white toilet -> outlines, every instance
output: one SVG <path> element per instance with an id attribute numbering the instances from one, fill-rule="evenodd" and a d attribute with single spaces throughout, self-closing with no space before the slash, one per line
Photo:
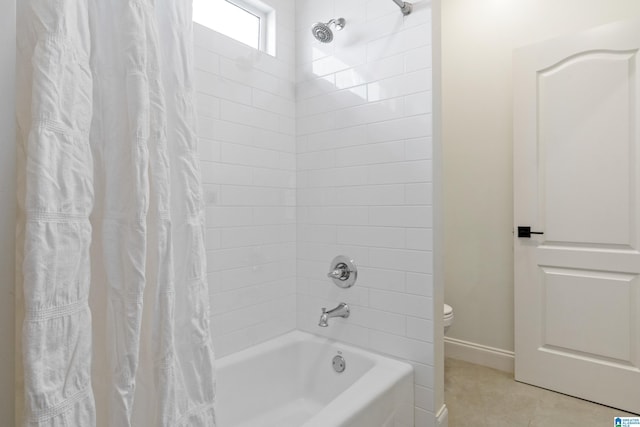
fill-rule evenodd
<path id="1" fill-rule="evenodd" d="M 444 304 L 444 333 L 446 334 L 449 328 L 452 324 L 454 319 L 453 310 L 453 309 L 450 305 L 446 304 Z"/>

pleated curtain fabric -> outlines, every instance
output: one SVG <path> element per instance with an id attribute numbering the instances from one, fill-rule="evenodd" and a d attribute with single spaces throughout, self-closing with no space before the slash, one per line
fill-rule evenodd
<path id="1" fill-rule="evenodd" d="M 18 291 L 23 299 L 21 338 L 24 390 L 23 426 L 215 426 L 215 394 L 214 359 L 209 330 L 209 307 L 204 242 L 204 219 L 197 146 L 193 89 L 191 4 L 189 0 L 23 0 L 18 3 L 18 183 Z"/>

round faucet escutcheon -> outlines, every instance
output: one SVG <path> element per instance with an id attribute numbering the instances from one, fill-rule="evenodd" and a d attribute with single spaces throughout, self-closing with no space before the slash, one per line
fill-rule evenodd
<path id="1" fill-rule="evenodd" d="M 345 288 L 350 288 L 355 284 L 357 277 L 357 268 L 353 259 L 344 255 L 337 255 L 331 262 L 329 272 L 327 275 L 338 287 Z"/>

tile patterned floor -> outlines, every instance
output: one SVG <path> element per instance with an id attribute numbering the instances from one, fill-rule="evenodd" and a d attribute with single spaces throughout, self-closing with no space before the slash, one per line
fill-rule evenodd
<path id="1" fill-rule="evenodd" d="M 512 374 L 453 359 L 447 358 L 445 362 L 445 400 L 449 413 L 449 427 L 601 427 L 612 427 L 614 416 L 635 416 L 621 411 L 514 381 Z"/>

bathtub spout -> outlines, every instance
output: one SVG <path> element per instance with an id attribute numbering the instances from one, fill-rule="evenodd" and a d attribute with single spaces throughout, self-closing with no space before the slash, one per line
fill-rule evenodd
<path id="1" fill-rule="evenodd" d="M 344 303 L 340 303 L 337 307 L 331 310 L 327 311 L 326 308 L 322 308 L 322 314 L 319 323 L 319 327 L 328 327 L 328 318 L 338 317 L 349 318 L 350 310 L 348 305 Z"/>

